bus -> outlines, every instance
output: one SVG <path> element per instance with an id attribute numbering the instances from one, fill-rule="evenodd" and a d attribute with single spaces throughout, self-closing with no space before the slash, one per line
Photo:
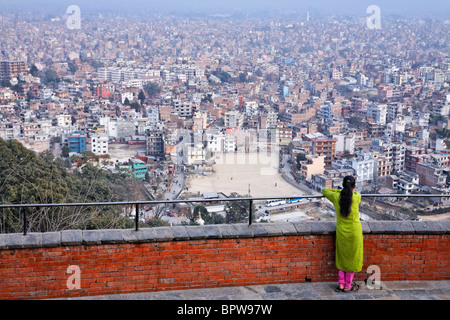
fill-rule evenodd
<path id="1" fill-rule="evenodd" d="M 295 203 L 300 202 L 304 199 L 300 198 L 296 198 L 292 199 L 288 199 L 287 202 L 288 203 Z"/>
<path id="2" fill-rule="evenodd" d="M 276 206 L 286 204 L 286 200 L 284 199 L 275 199 L 271 200 L 266 200 L 265 205 L 268 206 Z"/>

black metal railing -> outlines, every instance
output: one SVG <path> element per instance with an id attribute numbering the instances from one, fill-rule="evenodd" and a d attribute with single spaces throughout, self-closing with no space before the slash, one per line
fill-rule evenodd
<path id="1" fill-rule="evenodd" d="M 40 204 L 0 204 L 0 209 L 11 208 L 23 208 L 23 234 L 27 235 L 27 218 L 28 208 L 49 207 L 71 207 L 94 206 L 135 206 L 135 230 L 139 231 L 139 214 L 141 205 L 173 204 L 180 203 L 216 202 L 221 201 L 225 202 L 236 201 L 249 201 L 249 213 L 248 222 L 251 226 L 253 218 L 253 201 L 265 200 L 288 199 L 296 199 L 300 198 L 304 199 L 321 198 L 325 197 L 321 194 L 316 195 L 308 195 L 268 197 L 250 197 L 228 198 L 214 198 L 210 199 L 198 198 L 187 199 L 167 200 L 134 201 L 122 202 L 98 202 L 76 203 L 62 203 Z M 381 198 L 410 198 L 414 197 L 423 198 L 435 198 L 450 197 L 450 194 L 361 194 L 362 197 Z"/>

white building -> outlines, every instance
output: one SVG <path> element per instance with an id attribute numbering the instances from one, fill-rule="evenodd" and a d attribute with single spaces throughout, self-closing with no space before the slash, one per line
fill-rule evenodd
<path id="1" fill-rule="evenodd" d="M 134 100 L 134 96 L 132 92 L 125 92 L 121 94 L 121 100 L 123 105 L 125 101 L 127 98 L 129 102 L 132 102 Z"/>
<path id="2" fill-rule="evenodd" d="M 187 164 L 189 165 L 193 165 L 201 163 L 205 161 L 206 159 L 206 152 L 202 144 L 198 143 L 200 144 L 191 144 L 191 145 L 187 147 Z"/>
<path id="3" fill-rule="evenodd" d="M 224 114 L 224 122 L 225 128 L 240 128 L 243 126 L 244 120 L 244 116 L 239 111 L 235 110 L 236 111 L 229 111 Z"/>
<path id="4" fill-rule="evenodd" d="M 72 122 L 71 115 L 61 114 L 59 115 L 57 115 L 57 125 L 60 127 L 66 127 L 72 125 Z"/>
<path id="5" fill-rule="evenodd" d="M 403 194 L 411 194 L 412 192 L 420 190 L 419 183 L 419 177 L 417 174 L 411 173 L 407 174 L 403 173 L 399 175 L 398 174 L 399 178 L 397 181 L 397 185 L 396 186 L 398 191 L 399 191 Z"/>
<path id="6" fill-rule="evenodd" d="M 159 121 L 159 108 L 154 106 L 152 107 L 147 108 L 147 118 L 149 119 L 149 123 L 152 125 L 156 125 Z"/>
<path id="7" fill-rule="evenodd" d="M 108 147 L 108 143 L 109 139 L 107 134 L 93 134 L 91 138 L 91 150 L 94 154 L 99 155 L 103 155 L 108 154 L 109 150 Z"/>
<path id="8" fill-rule="evenodd" d="M 101 117 L 99 121 L 100 125 L 104 126 L 109 137 L 117 139 L 118 138 L 117 119 L 112 119 L 109 117 Z"/>
<path id="9" fill-rule="evenodd" d="M 349 134 L 342 134 L 334 135 L 333 138 L 337 139 L 336 146 L 336 154 L 343 154 L 344 152 L 348 152 L 351 154 L 353 154 L 355 150 L 355 135 L 356 134 L 353 133 Z"/>
<path id="10" fill-rule="evenodd" d="M 248 118 L 252 118 L 253 116 L 253 115 L 257 114 L 258 109 L 258 105 L 257 102 L 253 101 L 249 101 L 245 103 L 245 111 L 246 115 Z"/>
<path id="11" fill-rule="evenodd" d="M 373 152 L 363 152 L 359 154 L 357 158 L 351 159 L 351 166 L 355 171 L 356 176 L 357 174 L 356 184 L 360 187 L 365 185 L 371 182 L 374 178 L 374 174 L 376 170 L 376 159 L 373 158 Z"/>
<path id="12" fill-rule="evenodd" d="M 207 150 L 214 153 L 223 152 L 227 153 L 234 152 L 236 148 L 236 137 L 231 135 L 225 134 L 217 130 L 209 130 L 206 134 Z"/>
<path id="13" fill-rule="evenodd" d="M 403 172 L 405 169 L 405 162 L 406 144 L 390 143 L 385 143 L 378 141 L 380 146 L 374 146 L 374 149 L 376 149 L 383 153 L 388 161 L 391 165 L 391 169 L 397 172 Z"/>
<path id="14" fill-rule="evenodd" d="M 193 104 L 187 101 L 183 101 L 179 99 L 173 99 L 172 104 L 173 102 L 173 109 L 177 111 L 179 116 L 182 117 L 189 117 L 193 115 Z"/>
<path id="15" fill-rule="evenodd" d="M 394 120 L 400 115 L 402 114 L 402 111 L 404 107 L 404 105 L 400 103 L 396 102 L 392 103 L 389 103 L 387 107 L 387 114 L 386 121 L 389 122 L 393 121 Z"/>
<path id="16" fill-rule="evenodd" d="M 385 104 L 379 105 L 373 104 L 371 104 L 367 106 L 367 117 L 370 118 L 374 119 L 375 122 L 381 125 L 385 125 L 386 124 L 387 112 L 387 105 Z"/>
<path id="17" fill-rule="evenodd" d="M 225 135 L 217 129 L 213 130 L 208 130 L 206 133 L 206 146 L 207 150 L 214 153 L 219 152 L 223 152 L 223 147 Z"/>

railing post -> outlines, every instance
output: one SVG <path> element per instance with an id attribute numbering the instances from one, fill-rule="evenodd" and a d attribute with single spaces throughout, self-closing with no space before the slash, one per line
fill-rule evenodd
<path id="1" fill-rule="evenodd" d="M 26 235 L 27 235 L 27 210 L 28 212 L 27 208 L 24 208 L 23 213 L 23 234 Z"/>
<path id="2" fill-rule="evenodd" d="M 249 206 L 250 204 L 249 211 L 249 227 L 252 223 L 252 214 L 253 216 L 252 208 L 253 200 L 249 200 Z"/>
<path id="3" fill-rule="evenodd" d="M 139 225 L 139 204 L 136 204 L 135 220 L 135 230 L 138 231 Z"/>

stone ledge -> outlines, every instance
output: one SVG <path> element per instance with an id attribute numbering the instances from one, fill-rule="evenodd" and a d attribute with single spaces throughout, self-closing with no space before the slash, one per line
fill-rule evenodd
<path id="1" fill-rule="evenodd" d="M 0 250 L 13 249 L 47 247 L 130 243 L 139 243 L 212 239 L 223 239 L 289 236 L 316 235 L 334 235 L 336 226 L 334 221 L 306 221 L 304 222 L 257 223 L 251 225 L 245 224 L 231 224 L 196 226 L 179 226 L 148 228 L 142 228 L 138 231 L 131 229 L 94 230 L 67 230 L 58 232 L 38 233 L 29 233 L 25 236 L 21 234 L 0 234 Z M 450 221 L 362 221 L 363 234 L 450 234 Z"/>

